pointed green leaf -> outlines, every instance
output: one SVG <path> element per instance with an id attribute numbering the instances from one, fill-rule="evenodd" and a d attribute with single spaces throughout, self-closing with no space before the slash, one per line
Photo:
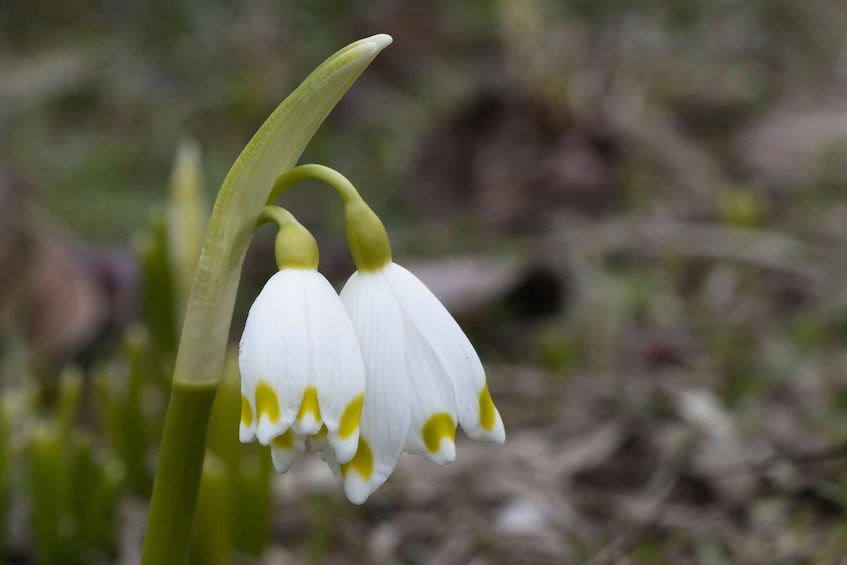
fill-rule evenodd
<path id="1" fill-rule="evenodd" d="M 228 174 L 217 197 L 207 231 L 190 296 L 173 380 L 197 384 L 215 384 L 220 377 L 241 266 L 258 217 L 270 194 L 275 178 L 294 165 L 314 133 L 343 95 L 379 52 L 392 41 L 388 35 L 378 35 L 356 42 L 336 53 L 313 72 L 268 118 L 242 152 Z"/>
<path id="2" fill-rule="evenodd" d="M 177 299 L 173 274 L 168 256 L 168 237 L 166 224 L 162 210 L 151 213 L 149 228 L 135 239 L 134 244 L 141 266 L 141 297 L 143 317 L 161 354 L 172 354 L 176 350 L 178 330 L 176 318 Z"/>
<path id="3" fill-rule="evenodd" d="M 208 217 L 208 205 L 205 195 L 200 148 L 193 140 L 183 140 L 178 147 L 171 179 L 167 215 L 167 225 L 169 253 L 177 298 L 177 321 L 181 322 L 199 256 Z"/>
<path id="4" fill-rule="evenodd" d="M 316 130 L 346 91 L 382 48 L 392 42 L 389 36 L 377 35 L 354 43 L 336 53 L 315 70 L 270 116 L 241 153 L 225 179 L 213 208 L 191 289 L 175 364 L 173 383 L 159 455 L 158 470 L 148 517 L 142 561 L 145 565 L 186 562 L 205 448 L 208 423 L 216 391 L 221 377 L 234 304 L 244 256 L 258 219 L 270 195 L 275 179 L 294 165 Z"/>

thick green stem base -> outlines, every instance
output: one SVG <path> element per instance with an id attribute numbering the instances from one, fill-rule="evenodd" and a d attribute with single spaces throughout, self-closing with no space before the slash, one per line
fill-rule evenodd
<path id="1" fill-rule="evenodd" d="M 175 379 L 167 410 L 156 476 L 147 523 L 143 549 L 142 565 L 159 565 L 163 564 L 182 565 L 188 560 L 191 537 L 192 520 L 200 484 L 206 444 L 208 424 L 217 388 L 216 384 L 199 386 L 185 384 Z"/>

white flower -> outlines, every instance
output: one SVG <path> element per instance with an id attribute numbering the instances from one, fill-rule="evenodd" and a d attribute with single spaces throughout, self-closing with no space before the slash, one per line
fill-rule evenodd
<path id="1" fill-rule="evenodd" d="M 315 449 L 330 447 L 338 462 L 348 462 L 356 452 L 359 441 L 359 425 L 365 385 L 364 369 L 356 335 L 338 295 L 325 278 L 314 269 L 300 268 L 283 268 L 271 277 L 251 307 L 240 346 L 239 363 L 242 379 L 242 415 L 239 435 L 242 442 L 250 442 L 255 436 L 262 445 L 271 445 L 274 467 L 284 473 L 304 451 L 307 438 Z"/>
<path id="2" fill-rule="evenodd" d="M 326 167 L 303 165 L 277 181 L 282 191 L 290 181 L 312 176 L 331 183 L 343 199 L 348 243 L 358 270 L 346 284 L 339 298 L 317 270 L 319 257 L 315 238 L 286 211 L 270 205 L 264 209 L 258 220 L 276 222 L 279 227 L 274 249 L 280 271 L 270 279 L 250 310 L 241 344 L 239 362 L 242 375 L 242 441 L 257 440 L 272 447 L 275 469 L 284 473 L 305 449 L 307 441 L 343 480 L 347 499 L 360 505 L 389 477 L 404 451 L 424 456 L 437 464 L 447 464 L 456 458 L 455 437 L 458 422 L 469 437 L 503 444 L 506 436 L 502 420 L 490 397 L 481 361 L 462 330 L 440 302 L 417 277 L 392 262 L 389 238 L 381 221 L 344 177 Z"/>
<path id="3" fill-rule="evenodd" d="M 381 268 L 354 273 L 341 292 L 341 298 L 357 334 L 365 366 L 366 390 L 357 452 L 354 458 L 340 466 L 347 496 L 354 503 L 363 503 L 390 475 L 403 451 L 419 454 L 438 464 L 450 463 L 455 457 L 455 430 L 457 421 L 469 437 L 500 443 L 505 441 L 505 430 L 501 418 L 490 397 L 482 364 L 472 345 L 450 314 L 424 284 L 407 270 L 391 261 Z"/>

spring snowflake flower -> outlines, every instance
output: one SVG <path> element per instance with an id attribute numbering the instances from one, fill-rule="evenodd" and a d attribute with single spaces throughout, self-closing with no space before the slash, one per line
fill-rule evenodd
<path id="1" fill-rule="evenodd" d="M 407 270 L 393 262 L 378 271 L 355 273 L 342 290 L 341 297 L 358 335 L 366 369 L 366 395 L 362 418 L 358 452 L 353 460 L 341 466 L 346 492 L 351 501 L 361 503 L 387 479 L 403 451 L 421 455 L 438 464 L 447 464 L 455 459 L 455 433 L 457 420 L 469 437 L 500 443 L 505 441 L 505 430 L 500 416 L 491 399 L 480 359 L 466 336 L 446 309 L 421 281 Z"/>
<path id="2" fill-rule="evenodd" d="M 354 455 L 358 446 L 360 417 L 364 393 L 364 368 L 355 332 L 338 295 L 327 280 L 317 270 L 317 248 L 310 234 L 286 213 L 277 240 L 277 253 L 280 269 L 266 284 L 249 311 L 239 353 L 239 363 L 242 379 L 242 413 L 239 434 L 242 443 L 256 439 L 263 445 L 271 445 L 274 467 L 284 473 L 304 451 L 309 438 L 315 448 L 329 448 L 338 462 L 348 462 Z"/>
<path id="3" fill-rule="evenodd" d="M 348 240 L 359 270 L 349 280 L 341 292 L 341 298 L 357 334 L 365 366 L 366 388 L 358 450 L 354 458 L 340 467 L 347 496 L 352 502 L 361 503 L 384 482 L 394 469 L 403 451 L 420 455 L 438 464 L 446 464 L 455 460 L 455 431 L 458 422 L 469 437 L 499 443 L 505 442 L 505 431 L 502 420 L 491 399 L 481 361 L 467 337 L 443 305 L 417 277 L 392 261 L 387 236 L 377 217 L 363 204 L 348 205 Z"/>
<path id="4" fill-rule="evenodd" d="M 317 178 L 333 184 L 344 202 L 348 243 L 357 269 L 338 296 L 317 270 L 317 248 L 311 235 L 284 210 L 268 206 L 265 213 L 280 225 L 276 246 L 280 271 L 271 278 L 250 310 L 240 349 L 243 401 L 241 440 L 272 445 L 275 468 L 284 473 L 308 445 L 317 451 L 343 481 L 348 500 L 361 505 L 390 476 L 404 451 L 422 456 L 437 464 L 451 463 L 456 457 L 455 439 L 457 424 L 472 438 L 503 444 L 505 437 L 504 424 L 490 396 L 482 363 L 465 334 L 443 305 L 417 277 L 392 261 L 390 245 L 384 226 L 347 180 L 335 171 L 316 165 L 303 165 L 281 176 L 271 194 L 277 194 L 303 178 Z"/>

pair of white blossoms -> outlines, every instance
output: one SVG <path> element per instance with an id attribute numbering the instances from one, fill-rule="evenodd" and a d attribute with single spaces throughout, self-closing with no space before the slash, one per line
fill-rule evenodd
<path id="1" fill-rule="evenodd" d="M 338 295 L 328 281 L 318 272 L 315 247 L 315 260 L 287 262 L 279 257 L 281 229 L 277 247 L 280 270 L 268 281 L 250 309 L 240 347 L 239 364 L 242 377 L 242 410 L 239 435 L 242 443 L 257 439 L 261 445 L 271 445 L 273 463 L 278 473 L 287 471 L 308 445 L 320 454 L 342 481 L 349 501 L 360 505 L 390 476 L 404 450 L 443 465 L 456 459 L 455 436 L 457 421 L 469 437 L 503 444 L 505 437 L 503 422 L 489 394 L 483 367 L 471 343 L 444 306 L 416 276 L 393 262 L 383 248 L 376 254 L 356 250 L 348 213 L 348 237 L 358 268 Z M 368 234 L 358 238 L 359 247 L 375 244 Z M 387 245 L 387 238 L 375 238 L 378 247 Z"/>

